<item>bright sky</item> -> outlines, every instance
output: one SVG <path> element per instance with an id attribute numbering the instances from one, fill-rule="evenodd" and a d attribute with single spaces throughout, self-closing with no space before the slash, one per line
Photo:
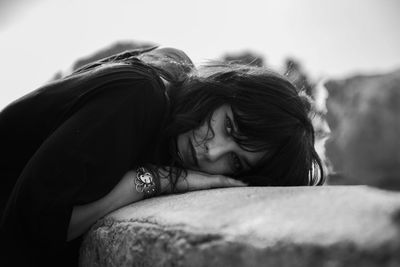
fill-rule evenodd
<path id="1" fill-rule="evenodd" d="M 197 63 L 222 56 L 225 52 L 239 52 L 243 50 L 250 50 L 265 56 L 267 63 L 279 70 L 287 56 L 292 56 L 300 60 L 305 70 L 315 79 L 323 77 L 342 77 L 357 73 L 369 73 L 389 71 L 400 67 L 400 0 L 248 0 L 244 1 L 224 0 L 170 0 L 150 1 L 112 0 L 108 1 L 90 0 L 0 0 L 0 110 L 11 101 L 36 88 L 51 78 L 57 71 L 67 69 L 77 58 L 87 55 L 116 41 L 127 40 L 150 42 L 182 49 Z"/>

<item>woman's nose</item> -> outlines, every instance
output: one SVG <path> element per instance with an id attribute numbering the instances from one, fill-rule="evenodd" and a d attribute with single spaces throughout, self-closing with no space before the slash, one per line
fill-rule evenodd
<path id="1" fill-rule="evenodd" d="M 223 139 L 217 140 L 219 139 L 213 139 L 215 140 L 210 140 L 206 145 L 206 150 L 207 158 L 211 161 L 216 161 L 229 153 L 234 150 L 236 144 L 233 140 Z"/>

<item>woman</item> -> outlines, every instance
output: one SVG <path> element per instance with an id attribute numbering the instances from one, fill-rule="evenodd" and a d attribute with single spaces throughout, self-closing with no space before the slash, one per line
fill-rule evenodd
<path id="1" fill-rule="evenodd" d="M 97 220 L 111 211 L 130 203 L 160 194 L 219 187 L 253 185 L 308 185 L 323 184 L 323 175 L 320 161 L 314 149 L 314 131 L 307 114 L 310 106 L 307 98 L 299 94 L 286 79 L 263 69 L 236 65 L 214 64 L 195 70 L 189 58 L 181 51 L 172 49 L 150 50 L 124 53 L 86 66 L 67 77 L 44 86 L 7 107 L 0 115 L 0 139 L 2 143 L 1 174 L 13 188 L 3 215 L 1 225 L 2 244 L 7 244 L 7 256 L 26 255 L 12 258 L 14 264 L 44 265 L 62 257 L 64 265 L 75 264 L 82 234 Z"/>

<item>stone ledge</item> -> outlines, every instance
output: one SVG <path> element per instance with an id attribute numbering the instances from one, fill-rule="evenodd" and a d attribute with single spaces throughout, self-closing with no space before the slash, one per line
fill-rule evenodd
<path id="1" fill-rule="evenodd" d="M 81 248 L 81 266 L 356 266 L 400 266 L 400 193 L 385 191 L 362 186 L 326 186 L 322 187 L 229 188 L 194 192 L 145 200 L 117 210 L 98 222 L 87 234 Z"/>

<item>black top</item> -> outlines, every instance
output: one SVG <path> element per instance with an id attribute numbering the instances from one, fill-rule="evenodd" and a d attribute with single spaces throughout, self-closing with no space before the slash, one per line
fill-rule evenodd
<path id="1" fill-rule="evenodd" d="M 110 63 L 80 72 L 71 76 L 44 86 L 13 103 L 0 113 L 0 169 L 2 202 L 8 197 L 10 188 L 14 187 L 9 199 L 1 221 L 1 251 L 16 265 L 27 265 L 32 264 L 43 265 L 50 263 L 55 266 L 76 264 L 79 239 L 73 242 L 66 242 L 68 226 L 73 206 L 92 202 L 106 195 L 119 181 L 127 171 L 139 165 L 154 161 L 154 156 L 150 153 L 155 151 L 159 133 L 168 111 L 168 100 L 165 94 L 165 87 L 155 71 L 138 60 L 134 60 L 129 63 Z"/>

